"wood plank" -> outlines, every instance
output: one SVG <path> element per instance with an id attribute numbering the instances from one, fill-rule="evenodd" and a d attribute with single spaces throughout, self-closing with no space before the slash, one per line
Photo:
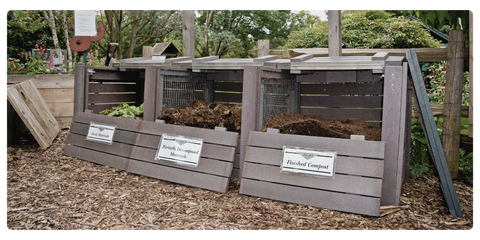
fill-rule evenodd
<path id="1" fill-rule="evenodd" d="M 110 83 L 106 82 L 104 83 L 90 82 L 89 88 L 89 92 L 93 93 L 108 92 L 112 93 L 121 92 L 137 92 L 138 88 L 137 83 Z"/>
<path id="2" fill-rule="evenodd" d="M 58 123 L 50 111 L 48 107 L 33 83 L 31 80 L 7 87 L 7 99 L 30 131 L 43 150 L 49 147 L 57 135 L 60 130 Z"/>
<path id="3" fill-rule="evenodd" d="M 384 121 L 382 118 L 382 109 L 372 108 L 316 108 L 312 108 L 300 107 L 300 113 L 302 114 L 313 115 L 328 119 L 342 120 L 346 120 L 348 118 L 360 118 L 365 120 L 369 120 Z"/>
<path id="4" fill-rule="evenodd" d="M 73 120 L 76 122 L 85 123 L 90 124 L 91 121 L 101 123 L 115 125 L 117 129 L 133 130 L 138 128 L 142 121 L 137 120 L 133 119 L 119 118 L 102 115 L 82 112 L 76 112 Z"/>
<path id="5" fill-rule="evenodd" d="M 14 84 L 30 80 L 32 80 L 34 84 L 38 90 L 43 89 L 74 89 L 74 74 L 43 74 L 33 75 L 19 74 L 17 75 L 7 75 L 7 84 Z"/>
<path id="6" fill-rule="evenodd" d="M 283 149 L 283 146 L 297 146 L 307 148 L 313 148 L 317 149 L 319 148 L 332 151 L 337 151 L 337 154 L 342 155 L 371 158 L 382 159 L 384 158 L 384 150 L 385 143 L 376 141 L 360 141 L 347 139 L 320 137 L 285 134 L 268 133 L 251 131 L 249 135 L 248 144 L 249 146 L 253 146 L 278 149 Z"/>
<path id="7" fill-rule="evenodd" d="M 209 190 L 220 192 L 226 192 L 228 188 L 228 178 L 217 176 L 188 171 L 181 169 L 164 166 L 155 164 L 147 163 L 139 161 L 130 161 L 127 170 L 129 172 L 163 180 L 177 183 L 190 186 L 197 187 Z"/>
<path id="8" fill-rule="evenodd" d="M 67 89 L 49 88 L 51 89 L 38 89 L 38 91 L 46 103 L 72 103 L 73 105 L 74 99 L 74 90 L 73 88 Z"/>
<path id="9" fill-rule="evenodd" d="M 55 118 L 62 117 L 73 117 L 74 113 L 73 109 L 74 107 L 74 103 L 72 102 L 47 102 L 47 105 L 51 112 Z"/>
<path id="10" fill-rule="evenodd" d="M 300 87 L 301 94 L 324 94 L 355 95 L 379 95 L 383 94 L 383 83 L 366 83 L 344 84 L 335 84 L 301 84 Z"/>
<path id="11" fill-rule="evenodd" d="M 352 195 L 341 193 L 325 191 L 321 191 L 312 189 L 263 182 L 249 179 L 242 179 L 242 182 L 240 186 L 240 193 L 242 194 L 266 198 L 286 202 L 294 203 L 335 210 L 375 216 L 379 216 L 380 208 L 380 200 L 381 199 L 357 195 Z"/>
<path id="12" fill-rule="evenodd" d="M 126 170 L 129 160 L 128 158 L 118 156 L 88 149 L 82 148 L 78 146 L 68 145 L 65 145 L 63 154 L 69 156 L 88 161 L 94 163 L 109 166 L 121 170 Z"/>
<path id="13" fill-rule="evenodd" d="M 470 7 L 468 10 L 469 14 L 469 42 L 470 48 L 468 51 L 470 55 L 467 59 L 468 59 L 469 66 L 468 69 L 470 74 L 469 81 L 470 86 L 469 90 L 469 94 L 468 125 L 468 137 L 473 138 L 477 138 L 477 13 L 474 8 Z"/>
<path id="14" fill-rule="evenodd" d="M 417 57 L 415 49 L 406 50 L 406 54 L 409 67 L 413 79 L 415 94 L 415 100 L 419 105 L 421 113 L 422 125 L 422 129 L 424 129 L 427 140 L 429 146 L 429 150 L 434 160 L 434 164 L 439 176 L 442 191 L 450 213 L 453 217 L 463 218 L 463 216 L 453 184 L 442 147 L 430 105 L 419 63 Z"/>
<path id="15" fill-rule="evenodd" d="M 227 81 L 229 82 L 223 81 L 215 81 L 213 84 L 215 92 L 216 91 L 222 91 L 237 92 L 241 93 L 243 90 L 243 81 Z"/>
<path id="16" fill-rule="evenodd" d="M 105 144 L 91 141 L 87 140 L 85 136 L 72 133 L 70 133 L 67 138 L 67 142 L 68 144 L 100 152 L 105 152 L 103 153 L 129 158 L 132 150 L 132 145 L 125 144 L 117 142 L 114 142 L 110 145 Z"/>
<path id="17" fill-rule="evenodd" d="M 141 121 L 141 125 L 139 128 L 138 132 L 147 134 L 158 135 L 162 135 L 163 133 L 167 133 L 185 136 L 195 137 L 202 138 L 204 143 L 209 143 L 221 145 L 230 146 L 236 147 L 238 137 L 238 133 L 234 132 L 224 132 L 207 129 L 186 126 L 182 126 L 170 124 L 161 123 L 157 122 L 151 122 Z"/>
<path id="18" fill-rule="evenodd" d="M 280 167 L 268 165 L 256 164 L 248 162 L 245 162 L 243 169 L 243 173 L 242 177 L 261 181 L 302 187 L 323 190 L 341 192 L 349 194 L 355 194 L 381 198 L 381 193 L 382 179 L 368 178 L 360 176 L 345 175 L 341 174 L 336 174 L 334 179 L 323 178 L 298 174 L 280 173 Z M 255 156 L 250 156 L 246 158 L 249 159 Z"/>
<path id="19" fill-rule="evenodd" d="M 370 177 L 375 178 L 383 178 L 383 161 L 374 159 L 360 158 L 353 157 L 340 155 L 337 155 L 336 169 L 335 172 L 337 173 L 355 175 Z M 283 156 L 282 150 L 278 149 L 262 148 L 251 146 L 247 146 L 246 155 L 256 156 L 254 157 L 248 157 L 244 160 L 247 162 L 269 165 L 276 166 L 280 166 L 281 160 Z M 318 144 L 317 148 L 322 148 L 322 146 Z"/>
<path id="20" fill-rule="evenodd" d="M 244 76 L 243 68 L 242 70 L 226 71 L 221 71 L 207 74 L 207 80 L 218 81 L 243 81 L 243 74 Z"/>
<path id="21" fill-rule="evenodd" d="M 383 100 L 382 96 L 301 96 L 300 98 L 301 106 L 306 106 L 329 107 L 333 107 L 340 108 L 344 107 L 351 108 L 382 108 Z"/>
<path id="22" fill-rule="evenodd" d="M 157 149 L 146 148 L 142 147 L 134 146 L 131 156 L 132 159 L 140 160 L 144 162 L 166 166 L 202 173 L 226 177 L 230 177 L 233 165 L 233 162 L 220 161 L 212 159 L 206 158 L 201 157 L 196 168 L 181 165 L 166 161 L 155 160 Z M 232 161 L 233 157 L 229 160 Z"/>
<path id="23" fill-rule="evenodd" d="M 124 82 L 122 81 L 130 82 L 138 80 L 140 77 L 139 71 L 134 71 L 124 72 L 108 70 L 99 69 L 95 69 L 95 73 L 94 74 L 89 76 L 90 81 L 96 81 L 94 80 L 105 81 L 117 81 Z"/>
<path id="24" fill-rule="evenodd" d="M 126 94 L 89 94 L 88 104 L 89 103 L 116 103 L 129 102 L 136 101 L 139 99 L 139 95 L 135 93 L 133 94 L 128 93 Z"/>
<path id="25" fill-rule="evenodd" d="M 88 76 L 86 72 L 85 64 L 81 63 L 76 63 L 75 66 L 74 88 L 74 112 L 81 112 L 85 111 L 86 107 L 86 99 L 84 99 L 85 94 L 86 86 L 88 86 Z"/>
<path id="26" fill-rule="evenodd" d="M 113 137 L 112 141 L 132 145 L 136 143 L 137 135 L 135 132 L 126 130 L 118 129 L 116 129 Z M 89 123 L 85 123 L 73 122 L 70 129 L 70 133 L 72 133 L 83 136 L 86 138 L 90 125 Z M 158 147 L 158 142 L 157 145 Z"/>
<path id="27" fill-rule="evenodd" d="M 160 71 L 158 67 L 147 66 L 145 70 L 145 78 L 143 90 L 143 99 L 141 99 L 141 101 L 144 105 L 143 118 L 144 121 L 151 121 L 151 122 L 155 121 L 155 113 L 156 103 L 155 99 L 156 95 L 155 89 L 156 91 L 156 83 L 158 74 L 156 73 Z"/>
<path id="28" fill-rule="evenodd" d="M 384 100 L 383 104 L 382 135 L 381 139 L 385 142 L 385 164 L 383 188 L 382 205 L 400 205 L 400 199 L 397 195 L 397 189 L 398 163 L 400 160 L 398 154 L 400 150 L 399 148 L 401 119 L 402 119 L 402 108 L 402 87 L 407 87 L 403 85 L 403 70 L 402 66 L 393 66 L 387 65 L 385 68 Z"/>
<path id="29" fill-rule="evenodd" d="M 216 102 L 238 103 L 241 103 L 242 101 L 242 93 L 233 93 L 219 92 L 215 92 L 214 90 L 213 97 L 213 101 Z"/>

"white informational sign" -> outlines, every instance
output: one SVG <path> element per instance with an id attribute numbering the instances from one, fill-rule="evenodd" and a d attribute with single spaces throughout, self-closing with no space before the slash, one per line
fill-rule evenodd
<path id="1" fill-rule="evenodd" d="M 96 25 L 96 11 L 94 10 L 75 10 L 74 13 L 74 36 L 97 36 Z"/>
<path id="2" fill-rule="evenodd" d="M 159 160 L 170 161 L 178 164 L 185 165 L 192 167 L 197 167 L 200 158 L 203 145 L 203 139 L 170 134 L 163 134 L 156 154 L 155 160 Z"/>
<path id="3" fill-rule="evenodd" d="M 116 126 L 112 125 L 90 122 L 90 126 L 87 135 L 86 140 L 98 142 L 106 144 L 111 145 L 113 140 L 113 134 L 114 136 Z"/>
<path id="4" fill-rule="evenodd" d="M 334 178 L 334 173 L 337 153 L 333 151 L 330 151 L 314 149 L 284 146 L 283 149 L 283 157 L 281 165 L 281 171 L 285 172 L 303 174 L 330 178 Z"/>

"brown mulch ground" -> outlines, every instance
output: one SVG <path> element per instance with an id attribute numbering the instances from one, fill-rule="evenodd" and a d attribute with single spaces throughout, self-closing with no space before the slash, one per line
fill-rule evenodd
<path id="1" fill-rule="evenodd" d="M 239 194 L 239 186 L 237 181 L 232 182 L 227 193 L 219 193 L 181 185 L 134 174 L 62 155 L 64 143 L 69 130 L 62 130 L 52 145 L 43 152 L 35 142 L 7 148 L 7 227 L 12 230 L 21 229 L 205 229 L 296 229 L 469 229 L 473 228 L 473 188 L 457 181 L 454 182 L 464 218 L 460 219 L 452 217 L 446 208 L 440 188 L 438 178 L 432 175 L 404 182 L 400 207 L 383 207 L 380 217 L 371 217 L 276 201 Z"/>

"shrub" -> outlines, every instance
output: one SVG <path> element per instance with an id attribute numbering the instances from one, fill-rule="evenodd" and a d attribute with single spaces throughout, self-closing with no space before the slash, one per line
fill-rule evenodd
<path id="1" fill-rule="evenodd" d="M 430 47 L 441 47 L 440 42 L 432 37 L 427 30 L 423 28 L 421 23 L 409 20 L 402 16 L 396 17 L 389 13 L 384 11 L 342 11 L 342 48 L 407 48 Z M 322 22 L 309 28 L 305 28 L 299 31 L 294 32 L 288 36 L 287 44 L 279 48 L 324 48 L 328 47 L 328 22 Z"/>

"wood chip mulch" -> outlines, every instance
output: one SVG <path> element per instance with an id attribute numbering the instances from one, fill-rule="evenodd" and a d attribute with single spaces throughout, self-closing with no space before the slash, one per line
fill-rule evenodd
<path id="1" fill-rule="evenodd" d="M 400 206 L 382 206 L 380 217 L 372 217 L 271 200 L 239 194 L 239 181 L 232 181 L 227 193 L 219 193 L 142 176 L 62 155 L 68 130 L 62 130 L 52 145 L 43 152 L 35 142 L 7 148 L 7 228 L 11 230 L 42 229 L 111 229 L 191 229 L 195 230 L 206 229 L 222 230 L 227 229 L 253 230 L 258 229 L 287 229 L 298 230 L 343 229 L 416 229 L 429 230 L 452 229 L 473 229 L 473 188 L 458 181 L 453 181 L 464 217 L 460 219 L 451 216 L 444 202 L 437 177 L 432 174 L 422 178 L 406 181 L 403 188 Z"/>

